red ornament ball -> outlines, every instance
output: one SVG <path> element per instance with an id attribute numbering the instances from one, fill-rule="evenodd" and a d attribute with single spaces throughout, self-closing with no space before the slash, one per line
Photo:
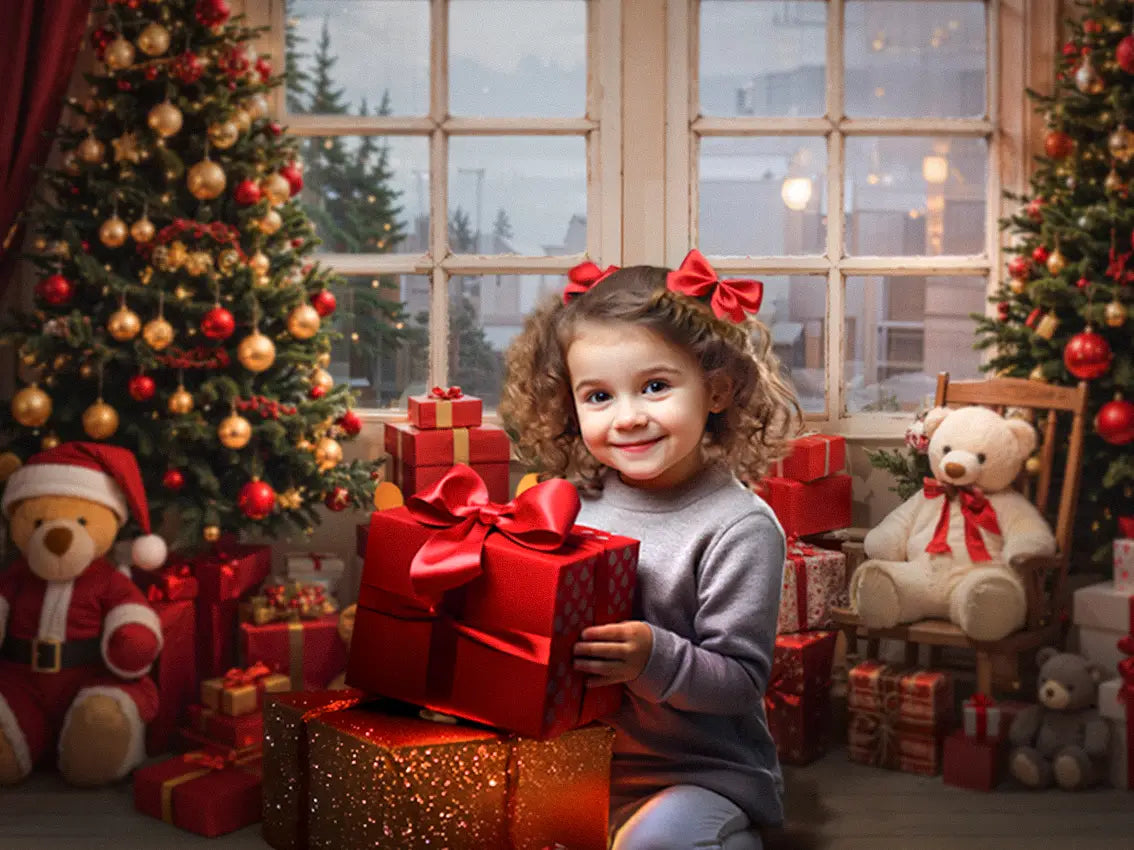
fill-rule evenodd
<path id="1" fill-rule="evenodd" d="M 131 397 L 135 400 L 141 402 L 147 401 L 154 396 L 156 389 L 156 384 L 153 378 L 147 375 L 139 374 L 131 377 L 128 382 L 128 391 Z"/>
<path id="2" fill-rule="evenodd" d="M 226 0 L 198 0 L 195 11 L 195 15 L 198 22 L 207 27 L 219 26 L 225 23 L 231 14 L 231 8 Z"/>
<path id="3" fill-rule="evenodd" d="M 265 59 L 261 57 L 256 60 L 254 67 L 259 76 L 262 83 L 266 84 L 269 82 L 272 72 L 271 64 Z"/>
<path id="4" fill-rule="evenodd" d="M 1070 135 L 1064 131 L 1048 131 L 1044 139 L 1044 148 L 1046 155 L 1052 159 L 1061 159 L 1070 155 L 1074 148 L 1074 141 Z"/>
<path id="5" fill-rule="evenodd" d="M 288 181 L 290 188 L 290 193 L 293 197 L 303 189 L 303 177 L 301 167 L 295 162 L 291 162 L 282 167 L 278 173 Z"/>
<path id="6" fill-rule="evenodd" d="M 317 400 L 323 397 L 326 393 L 326 389 L 320 385 L 314 385 L 309 389 L 308 394 L 311 399 Z"/>
<path id="7" fill-rule="evenodd" d="M 1080 277 L 1076 282 L 1076 286 L 1080 289 L 1085 289 L 1089 285 L 1090 281 L 1085 277 Z"/>
<path id="8" fill-rule="evenodd" d="M 1084 380 L 1094 379 L 1102 375 L 1108 370 L 1112 356 L 1111 349 L 1105 338 L 1092 331 L 1084 331 L 1070 338 L 1064 348 L 1063 355 L 1064 364 L 1070 373 L 1077 378 Z"/>
<path id="9" fill-rule="evenodd" d="M 1042 265 L 1046 263 L 1050 255 L 1049 251 L 1044 245 L 1039 245 L 1032 251 L 1032 260 L 1037 264 Z"/>
<path id="10" fill-rule="evenodd" d="M 203 333 L 210 339 L 219 340 L 227 339 L 235 331 L 235 321 L 231 312 L 218 304 L 208 311 L 201 320 L 200 326 Z"/>
<path id="11" fill-rule="evenodd" d="M 196 82 L 203 75 L 205 68 L 204 64 L 196 54 L 188 50 L 176 57 L 171 66 L 171 73 L 183 84 L 190 85 Z"/>
<path id="12" fill-rule="evenodd" d="M 258 203 L 260 201 L 262 194 L 260 187 L 256 182 L 250 179 L 246 179 L 239 182 L 234 190 L 234 197 L 237 203 L 248 206 Z"/>
<path id="13" fill-rule="evenodd" d="M 355 436 L 360 433 L 362 426 L 362 422 L 359 416 L 352 410 L 348 410 L 338 419 L 337 423 L 348 436 Z"/>
<path id="14" fill-rule="evenodd" d="M 1121 399 L 1115 399 L 1106 403 L 1100 407 L 1095 419 L 1095 429 L 1105 442 L 1115 445 L 1124 445 L 1134 440 L 1134 403 Z"/>
<path id="15" fill-rule="evenodd" d="M 74 294 L 74 285 L 62 275 L 57 273 L 41 280 L 36 284 L 35 293 L 42 301 L 51 306 L 63 306 L 71 300 Z"/>
<path id="16" fill-rule="evenodd" d="M 1078 56 L 1078 47 L 1072 42 L 1066 42 L 1062 48 L 1062 53 L 1064 57 L 1072 59 Z"/>
<path id="17" fill-rule="evenodd" d="M 1116 61 L 1120 68 L 1127 73 L 1134 74 L 1134 35 L 1128 35 L 1119 42 L 1116 51 Z"/>
<path id="18" fill-rule="evenodd" d="M 241 489 L 238 495 L 237 502 L 239 508 L 248 519 L 258 520 L 263 519 L 270 514 L 276 503 L 276 493 L 270 485 L 263 481 L 253 480 L 245 484 Z"/>
<path id="19" fill-rule="evenodd" d="M 248 71 L 252 64 L 247 48 L 243 45 L 238 45 L 233 47 L 224 55 L 217 60 L 218 67 L 233 81 Z"/>
<path id="20" fill-rule="evenodd" d="M 1034 221 L 1038 222 L 1042 220 L 1043 216 L 1043 207 L 1045 202 L 1043 198 L 1033 198 L 1026 206 L 1026 215 Z"/>
<path id="21" fill-rule="evenodd" d="M 131 82 L 122 78 L 117 81 L 117 86 L 119 90 L 124 91 L 131 91 L 133 87 Z"/>
<path id="22" fill-rule="evenodd" d="M 164 474 L 162 480 L 162 486 L 167 489 L 173 491 L 178 491 L 184 486 L 185 480 L 184 474 L 180 470 L 175 468 L 170 468 Z"/>
<path id="23" fill-rule="evenodd" d="M 1010 304 L 1006 301 L 1000 301 L 997 305 L 998 318 L 1002 321 L 1007 321 L 1010 315 Z"/>
<path id="24" fill-rule="evenodd" d="M 267 129 L 271 135 L 275 136 L 279 136 L 282 132 L 282 125 L 275 121 L 272 121 L 267 124 Z"/>
<path id="25" fill-rule="evenodd" d="M 313 293 L 310 300 L 312 305 L 320 317 L 326 317 L 330 315 L 335 311 L 337 304 L 335 295 L 326 288 L 317 292 Z"/>
<path id="26" fill-rule="evenodd" d="M 1010 275 L 1015 278 L 1026 278 L 1029 274 L 1030 268 L 1030 264 L 1027 258 L 1018 254 L 1010 260 L 1007 267 Z"/>
<path id="27" fill-rule="evenodd" d="M 350 506 L 350 495 L 347 489 L 341 486 L 335 486 L 327 495 L 324 501 L 325 506 L 335 512 L 341 511 Z"/>
<path id="28" fill-rule="evenodd" d="M 144 74 L 147 80 L 151 81 L 156 80 L 160 72 L 159 68 L 156 66 L 150 66 L 145 69 Z"/>

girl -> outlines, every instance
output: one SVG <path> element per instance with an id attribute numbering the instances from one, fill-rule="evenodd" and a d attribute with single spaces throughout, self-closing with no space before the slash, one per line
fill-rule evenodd
<path id="1" fill-rule="evenodd" d="M 575 648 L 576 668 L 591 675 L 591 686 L 626 682 L 627 698 L 611 721 L 617 731 L 612 775 L 611 830 L 615 850 L 714 848 L 749 850 L 761 847 L 758 826 L 782 821 L 782 780 L 762 701 L 770 671 L 785 553 L 784 535 L 770 508 L 736 478 L 756 479 L 784 452 L 785 438 L 801 414 L 793 393 L 780 377 L 766 328 L 745 316 L 759 309 L 763 286 L 758 281 L 720 280 L 700 253 L 693 250 L 676 271 L 646 266 L 601 271 L 590 262 L 572 269 L 564 296 L 534 312 L 507 354 L 508 371 L 500 411 L 515 436 L 520 457 L 542 470 L 542 477 L 567 477 L 583 495 L 580 524 L 616 531 L 641 540 L 635 620 L 587 628 Z"/>

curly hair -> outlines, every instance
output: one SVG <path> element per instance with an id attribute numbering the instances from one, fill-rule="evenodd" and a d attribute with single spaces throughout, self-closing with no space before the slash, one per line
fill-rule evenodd
<path id="1" fill-rule="evenodd" d="M 752 318 L 741 325 L 717 318 L 704 302 L 666 289 L 667 268 L 636 266 L 617 270 L 565 304 L 557 293 L 533 312 L 506 354 L 506 374 L 499 412 L 515 443 L 518 458 L 539 472 L 540 478 L 565 477 L 586 493 L 599 493 L 604 467 L 588 452 L 581 437 L 566 361 L 568 348 L 584 323 L 629 323 L 645 327 L 692 354 L 708 378 L 724 374 L 731 382 L 731 403 L 724 411 L 709 414 L 703 444 L 709 458 L 721 458 L 740 479 L 755 481 L 762 477 L 769 465 L 787 453 L 787 439 L 798 431 L 803 416 L 793 390 L 781 376 L 767 327 Z"/>

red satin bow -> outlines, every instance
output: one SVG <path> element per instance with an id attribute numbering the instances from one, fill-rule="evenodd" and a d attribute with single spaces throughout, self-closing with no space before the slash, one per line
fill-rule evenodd
<path id="1" fill-rule="evenodd" d="M 197 764 L 206 769 L 213 771 L 221 771 L 234 765 L 236 761 L 236 754 L 230 751 L 227 755 L 212 754 L 202 751 L 187 753 L 184 757 L 186 762 Z"/>
<path id="2" fill-rule="evenodd" d="M 746 313 L 754 314 L 758 312 L 762 301 L 763 283 L 752 279 L 720 279 L 703 255 L 694 248 L 687 255 L 678 269 L 668 272 L 666 287 L 671 291 L 699 299 L 711 293 L 710 305 L 716 317 L 738 323 L 744 321 Z"/>
<path id="3" fill-rule="evenodd" d="M 982 529 L 998 535 L 1002 534 L 993 507 L 979 488 L 957 488 L 930 478 L 923 479 L 925 498 L 930 499 L 945 495 L 941 512 L 933 537 L 926 548 L 927 553 L 946 554 L 952 551 L 947 541 L 949 522 L 950 499 L 953 492 L 959 494 L 961 510 L 964 521 L 964 532 L 966 547 L 973 563 L 992 560 L 978 529 Z"/>
<path id="4" fill-rule="evenodd" d="M 996 701 L 988 695 L 982 692 L 976 692 L 969 700 L 969 704 L 976 708 L 983 708 L 985 709 L 996 706 Z"/>
<path id="5" fill-rule="evenodd" d="M 271 674 L 272 670 L 262 662 L 257 662 L 245 669 L 237 668 L 231 668 L 224 674 L 223 683 L 224 688 L 234 688 L 254 684 L 260 679 Z"/>
<path id="6" fill-rule="evenodd" d="M 614 272 L 619 270 L 618 266 L 610 265 L 604 270 L 600 269 L 597 265 L 590 261 L 586 261 L 577 265 L 568 271 L 568 283 L 563 292 L 563 303 L 567 304 L 571 298 L 584 293 L 596 284 Z"/>
<path id="7" fill-rule="evenodd" d="M 447 388 L 436 386 L 432 387 L 430 394 L 431 397 L 444 400 L 452 400 L 461 398 L 463 395 L 461 388 L 455 385 Z"/>
<path id="8" fill-rule="evenodd" d="M 1119 530 L 1119 536 L 1126 538 L 1134 538 L 1134 516 L 1124 516 L 1118 518 L 1117 522 Z"/>
<path id="9" fill-rule="evenodd" d="M 523 547 L 552 552 L 564 544 L 580 508 L 578 493 L 573 485 L 562 479 L 551 479 L 529 488 L 511 502 L 500 504 L 489 501 L 486 485 L 470 467 L 458 463 L 431 487 L 407 499 L 405 507 L 413 518 L 424 525 L 438 528 L 415 555 L 409 570 L 415 593 L 435 601 L 445 592 L 475 579 L 482 573 L 482 550 L 488 534 L 496 530 Z"/>

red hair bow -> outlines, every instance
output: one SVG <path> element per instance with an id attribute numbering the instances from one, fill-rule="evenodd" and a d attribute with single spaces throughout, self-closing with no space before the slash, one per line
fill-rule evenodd
<path id="1" fill-rule="evenodd" d="M 586 261 L 575 266 L 568 271 L 568 283 L 563 292 L 563 303 L 567 304 L 571 298 L 582 294 L 609 275 L 619 270 L 618 266 L 610 265 L 604 270 L 600 269 L 597 265 L 590 261 Z"/>
<path id="2" fill-rule="evenodd" d="M 748 279 L 721 279 L 703 255 L 695 248 L 687 254 L 678 269 L 669 272 L 667 276 L 667 290 L 699 299 L 711 293 L 710 305 L 716 317 L 738 323 L 743 322 L 746 313 L 754 314 L 759 311 L 763 294 L 763 285 L 760 281 Z"/>

